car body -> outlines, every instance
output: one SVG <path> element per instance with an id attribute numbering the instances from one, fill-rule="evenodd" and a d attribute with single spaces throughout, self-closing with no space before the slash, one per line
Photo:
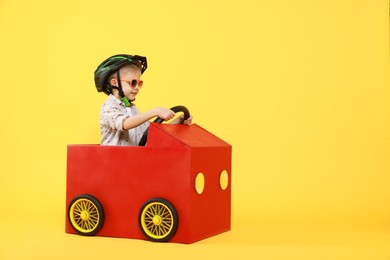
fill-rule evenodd
<path id="1" fill-rule="evenodd" d="M 65 232 L 75 234 L 141 239 L 156 241 L 168 241 L 189 244 L 229 230 L 231 226 L 231 164 L 232 146 L 196 124 L 188 125 L 178 125 L 151 123 L 149 129 L 147 146 L 103 146 L 95 144 L 77 145 L 68 145 L 67 150 L 66 224 Z"/>

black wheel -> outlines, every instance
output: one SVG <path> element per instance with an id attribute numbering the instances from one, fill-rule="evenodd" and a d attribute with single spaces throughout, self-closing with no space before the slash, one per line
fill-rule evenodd
<path id="1" fill-rule="evenodd" d="M 139 225 L 143 233 L 149 240 L 157 242 L 162 242 L 169 241 L 173 237 L 177 230 L 178 226 L 178 215 L 176 210 L 172 204 L 168 201 L 164 199 L 159 198 L 155 198 L 146 202 L 141 208 L 139 215 Z"/>
<path id="2" fill-rule="evenodd" d="M 184 113 L 184 117 L 183 121 L 189 118 L 190 116 L 189 110 L 186 107 L 182 106 L 175 106 L 170 109 L 176 113 L 178 112 L 182 112 Z M 148 129 L 150 128 L 146 129 L 138 145 L 139 146 L 145 146 L 147 141 Z M 160 118 L 156 118 L 153 122 L 162 123 L 164 120 Z"/>
<path id="3" fill-rule="evenodd" d="M 81 235 L 88 236 L 92 236 L 96 234 L 102 227 L 104 222 L 104 211 L 102 205 L 96 198 L 92 196 L 87 194 L 83 194 L 76 197 L 70 202 L 68 209 L 68 217 L 71 225 L 76 232 Z"/>

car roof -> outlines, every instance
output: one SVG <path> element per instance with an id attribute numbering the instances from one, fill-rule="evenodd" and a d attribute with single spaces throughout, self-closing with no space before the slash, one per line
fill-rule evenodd
<path id="1" fill-rule="evenodd" d="M 189 125 L 161 124 L 155 123 L 151 123 L 148 136 L 148 146 L 177 146 L 184 145 L 192 147 L 230 147 L 231 145 L 221 139 L 203 128 L 196 124 Z"/>

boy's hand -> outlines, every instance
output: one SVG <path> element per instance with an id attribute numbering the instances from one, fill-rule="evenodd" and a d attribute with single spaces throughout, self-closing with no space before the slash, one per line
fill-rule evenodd
<path id="1" fill-rule="evenodd" d="M 156 112 L 156 116 L 158 116 L 160 118 L 165 120 L 166 121 L 171 119 L 175 116 L 175 112 L 172 111 L 172 110 L 164 108 L 155 108 Z"/>
<path id="2" fill-rule="evenodd" d="M 184 115 L 182 115 L 169 122 L 172 124 L 181 124 L 190 125 L 192 124 L 192 120 L 193 118 L 191 114 L 190 117 L 188 119 L 184 120 Z"/>
<path id="3" fill-rule="evenodd" d="M 190 117 L 182 122 L 184 123 L 182 124 L 191 125 L 192 123 L 193 116 L 191 114 Z M 184 115 L 181 115 L 180 119 L 181 118 L 182 121 L 184 119 Z"/>

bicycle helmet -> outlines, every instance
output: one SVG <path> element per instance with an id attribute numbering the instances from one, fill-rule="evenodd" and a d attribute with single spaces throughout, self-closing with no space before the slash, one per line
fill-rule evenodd
<path id="1" fill-rule="evenodd" d="M 133 64 L 140 68 L 142 74 L 147 68 L 147 61 L 146 57 L 135 55 L 122 54 L 118 54 L 110 57 L 103 61 L 97 68 L 94 73 L 95 86 L 98 92 L 105 92 L 108 96 L 111 92 L 111 89 L 114 88 L 118 89 L 118 90 L 123 102 L 128 106 L 131 105 L 125 96 L 124 96 L 120 81 L 120 76 L 119 69 L 129 64 Z M 108 81 L 109 77 L 115 72 L 117 72 L 118 82 L 118 87 L 110 85 Z"/>

